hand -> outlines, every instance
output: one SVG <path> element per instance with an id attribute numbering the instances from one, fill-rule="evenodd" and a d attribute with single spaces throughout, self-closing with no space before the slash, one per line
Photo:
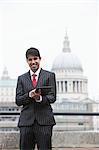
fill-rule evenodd
<path id="1" fill-rule="evenodd" d="M 38 98 L 40 96 L 41 92 L 40 90 L 36 91 L 36 89 L 33 90 L 29 92 L 29 97 L 37 99 L 35 98 Z"/>

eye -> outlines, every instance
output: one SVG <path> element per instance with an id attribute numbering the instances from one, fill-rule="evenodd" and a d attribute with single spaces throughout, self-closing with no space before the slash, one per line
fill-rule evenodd
<path id="1" fill-rule="evenodd" d="M 30 59 L 29 57 L 28 61 L 32 61 L 31 57 Z"/>
<path id="2" fill-rule="evenodd" d="M 39 58 L 35 57 L 34 60 L 37 60 Z"/>

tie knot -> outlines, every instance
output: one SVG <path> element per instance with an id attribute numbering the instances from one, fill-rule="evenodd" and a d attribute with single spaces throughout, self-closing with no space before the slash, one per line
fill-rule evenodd
<path id="1" fill-rule="evenodd" d="M 37 75 L 35 74 L 34 74 L 32 75 L 34 79 Z"/>

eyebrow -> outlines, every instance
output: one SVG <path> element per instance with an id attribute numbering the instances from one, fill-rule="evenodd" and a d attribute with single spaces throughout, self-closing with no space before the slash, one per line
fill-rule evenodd
<path id="1" fill-rule="evenodd" d="M 39 58 L 37 57 L 33 57 L 35 58 L 29 58 L 28 60 L 31 61 L 33 59 L 35 60 Z"/>

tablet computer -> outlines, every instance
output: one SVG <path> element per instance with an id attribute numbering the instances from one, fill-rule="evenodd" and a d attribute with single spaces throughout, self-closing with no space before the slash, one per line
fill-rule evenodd
<path id="1" fill-rule="evenodd" d="M 53 87 L 54 86 L 44 86 L 40 87 L 37 87 L 35 92 L 38 92 L 40 88 L 41 92 L 41 95 L 46 95 L 50 92 Z"/>

